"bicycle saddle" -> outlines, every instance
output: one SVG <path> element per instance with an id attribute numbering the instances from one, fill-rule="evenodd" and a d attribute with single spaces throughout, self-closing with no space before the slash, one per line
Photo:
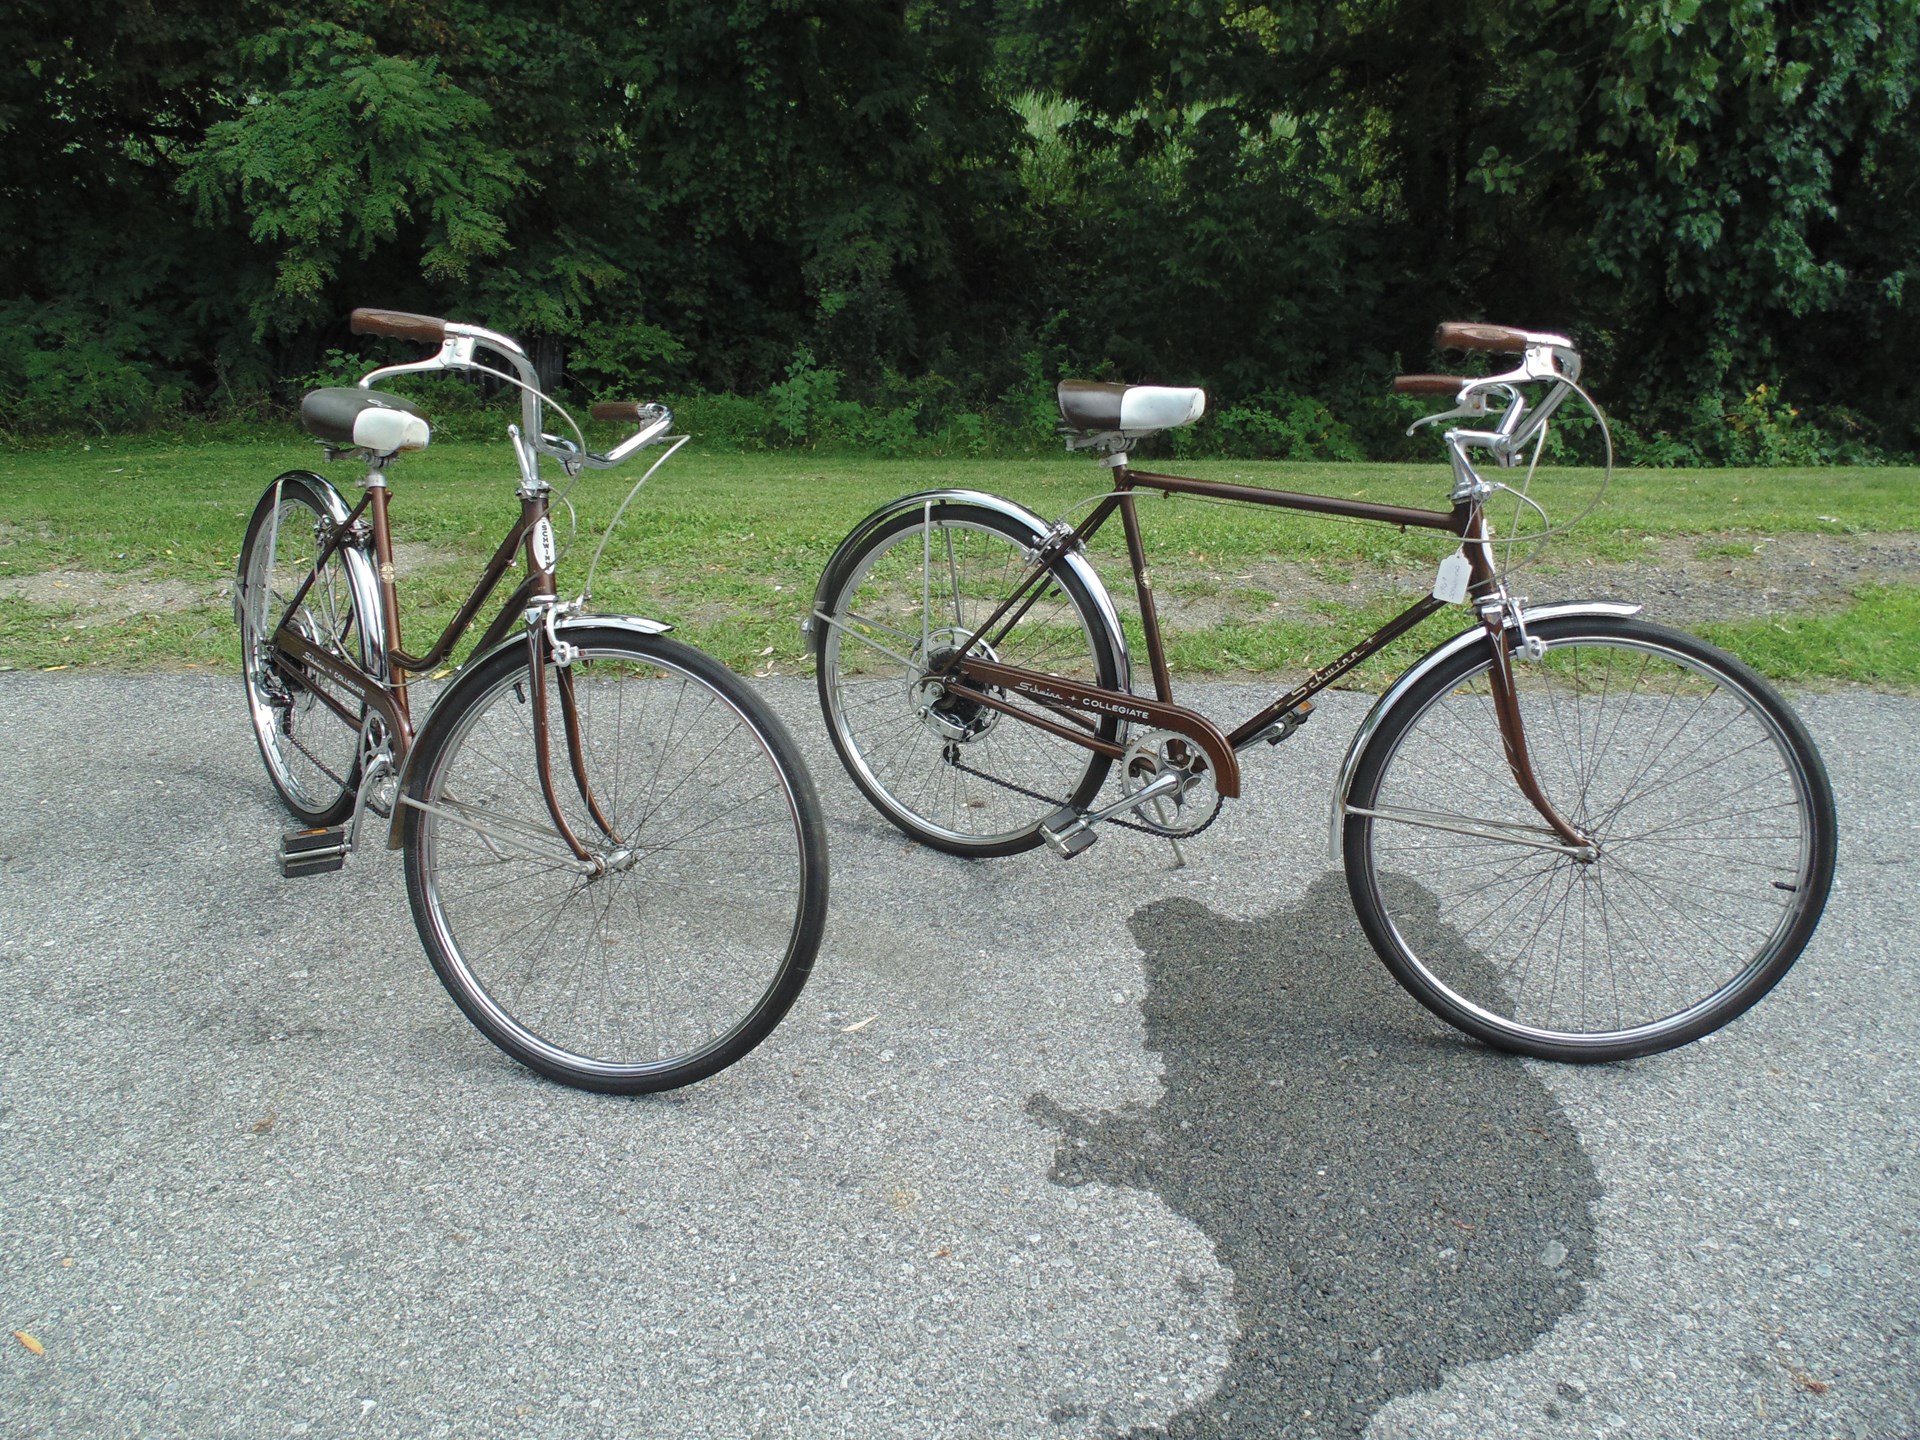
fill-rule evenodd
<path id="1" fill-rule="evenodd" d="M 1064 429 L 1089 432 L 1118 432 L 1137 436 L 1187 424 L 1201 418 L 1205 409 L 1205 392 L 1201 389 L 1067 380 L 1059 383 L 1056 394 Z"/>
<path id="2" fill-rule="evenodd" d="M 365 449 L 381 456 L 427 448 L 431 429 L 426 416 L 410 402 L 393 395 L 352 387 L 329 387 L 310 392 L 302 399 L 301 418 L 304 428 L 318 439 L 332 445 Z"/>

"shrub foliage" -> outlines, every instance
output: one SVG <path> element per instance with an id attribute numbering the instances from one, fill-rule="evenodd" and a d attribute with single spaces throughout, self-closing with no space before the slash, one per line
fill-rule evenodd
<path id="1" fill-rule="evenodd" d="M 1574 332 L 1590 353 L 1629 457 L 1643 463 L 1865 460 L 1920 450 L 1912 356 L 1920 337 L 1919 0 L 888 0 L 418 0 L 168 0 L 22 0 L 0 86 L 0 428 L 138 427 L 176 415 L 283 403 L 296 378 L 378 351 L 346 335 L 343 316 L 358 303 L 470 317 L 536 340 L 543 367 L 579 393 L 678 395 L 735 443 L 965 451 L 1046 440 L 1050 383 L 1066 373 L 1208 385 L 1218 423 L 1182 442 L 1260 456 L 1400 455 L 1406 410 L 1381 392 L 1394 367 L 1427 369 L 1433 321 L 1464 315 Z"/>

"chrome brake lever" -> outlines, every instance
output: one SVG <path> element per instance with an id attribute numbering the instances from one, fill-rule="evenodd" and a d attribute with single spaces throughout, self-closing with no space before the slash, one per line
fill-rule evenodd
<path id="1" fill-rule="evenodd" d="M 419 361 L 377 368 L 361 377 L 357 383 L 359 388 L 371 389 L 375 381 L 397 375 L 469 368 L 472 364 L 475 345 L 474 337 L 448 334 L 438 353 Z"/>
<path id="2" fill-rule="evenodd" d="M 658 408 L 659 413 L 640 430 L 604 454 L 584 450 L 570 440 L 543 434 L 534 447 L 539 454 L 559 461 L 571 475 L 582 469 L 609 469 L 618 465 L 635 452 L 660 441 L 673 423 L 672 413 L 663 406 Z"/>
<path id="3" fill-rule="evenodd" d="M 1483 418 L 1490 414 L 1484 390 L 1476 389 L 1463 400 L 1458 402 L 1454 409 L 1425 416 L 1411 423 L 1404 433 L 1410 436 L 1422 427 L 1435 423 L 1460 418 Z"/>

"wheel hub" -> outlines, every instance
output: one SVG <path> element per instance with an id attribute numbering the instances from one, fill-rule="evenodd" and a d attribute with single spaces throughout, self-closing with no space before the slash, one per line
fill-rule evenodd
<path id="1" fill-rule="evenodd" d="M 610 875 L 625 873 L 633 869 L 639 858 L 638 852 L 630 846 L 619 846 L 595 856 L 599 869 L 592 878 L 597 879 Z"/>
<path id="2" fill-rule="evenodd" d="M 948 744 L 968 743 L 988 733 L 999 720 L 999 712 L 969 696 L 951 693 L 937 675 L 957 659 L 971 632 L 955 628 L 934 632 L 923 652 L 915 657 L 920 676 L 911 687 L 910 700 L 925 728 Z M 996 658 L 985 642 L 976 642 L 971 652 L 974 657 L 992 660 Z"/>

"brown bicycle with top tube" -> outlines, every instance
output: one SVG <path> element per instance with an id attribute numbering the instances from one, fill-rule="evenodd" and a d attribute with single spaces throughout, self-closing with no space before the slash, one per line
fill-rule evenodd
<path id="1" fill-rule="evenodd" d="M 639 427 L 605 455 L 591 452 L 572 417 L 542 392 L 524 349 L 506 335 L 436 318 L 363 308 L 352 315 L 353 332 L 436 344 L 428 359 L 375 369 L 355 386 L 313 391 L 302 402 L 302 422 L 334 458 L 365 464 L 355 505 L 316 472 L 292 470 L 275 479 L 251 517 L 234 596 L 250 716 L 270 778 L 301 827 L 283 838 L 281 862 L 288 877 L 341 869 L 371 813 L 401 850 L 413 916 L 435 970 L 470 1021 L 506 1053 L 545 1075 L 582 1088 L 628 1093 L 683 1086 L 735 1062 L 772 1031 L 806 983 L 822 933 L 828 887 L 825 832 L 805 764 L 779 719 L 735 674 L 646 618 L 589 612 L 593 567 L 579 595 L 563 598 L 553 510 L 583 471 L 611 468 L 649 446 L 667 445 L 613 517 L 682 442 L 664 406 L 596 404 L 593 417 Z M 521 392 L 521 424 L 509 428 L 518 467 L 519 510 L 469 596 L 435 642 L 419 655 L 403 648 L 387 474 L 395 458 L 429 444 L 428 420 L 407 400 L 370 388 L 385 376 L 439 371 L 487 374 Z M 438 673 L 512 570 L 523 572 L 463 663 Z M 567 419 L 573 439 L 543 433 L 545 407 Z M 447 679 L 424 707 L 415 676 Z M 540 474 L 543 459 L 564 477 L 559 491 Z"/>
<path id="2" fill-rule="evenodd" d="M 1811 937 L 1829 892 L 1835 856 L 1834 803 L 1822 763 L 1802 723 L 1774 689 L 1741 662 L 1691 636 L 1636 619 L 1640 606 L 1605 601 L 1527 605 L 1506 586 L 1515 540 L 1552 531 L 1531 488 L 1550 416 L 1572 395 L 1604 421 L 1579 384 L 1580 358 L 1566 337 L 1484 325 L 1442 325 L 1439 346 L 1516 357 L 1513 368 L 1480 377 L 1402 376 L 1395 389 L 1454 401 L 1414 426 L 1441 422 L 1451 465 L 1450 509 L 1430 510 L 1136 471 L 1127 462 L 1131 444 L 1202 415 L 1200 390 L 1066 382 L 1058 388 L 1062 432 L 1110 469 L 1112 485 L 1077 523 L 1046 521 L 1025 507 L 984 493 L 945 489 L 906 496 L 863 520 L 828 562 L 808 621 L 831 740 L 854 782 L 888 819 L 921 842 L 964 856 L 1001 856 L 1046 844 L 1071 857 L 1113 823 L 1178 840 L 1201 832 L 1242 789 L 1242 755 L 1286 739 L 1313 713 L 1312 697 L 1421 622 L 1454 604 L 1469 608 L 1474 623 L 1418 660 L 1376 700 L 1349 748 L 1334 790 L 1331 831 L 1362 926 L 1396 979 L 1443 1019 L 1496 1046 L 1555 1060 L 1604 1061 L 1669 1049 L 1723 1026 L 1776 985 Z M 1273 507 L 1457 536 L 1429 594 L 1231 729 L 1175 702 L 1135 500 L 1141 490 Z M 1120 617 L 1087 556 L 1087 541 L 1117 513 L 1125 534 L 1151 682 L 1137 689 Z M 1527 461 L 1518 484 L 1496 477 Z"/>

